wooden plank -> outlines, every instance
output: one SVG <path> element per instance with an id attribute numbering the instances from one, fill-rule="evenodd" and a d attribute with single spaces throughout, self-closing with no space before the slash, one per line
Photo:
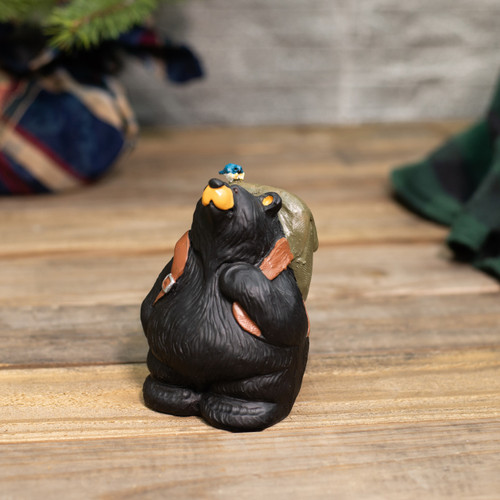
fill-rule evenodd
<path id="1" fill-rule="evenodd" d="M 482 346 L 495 346 L 499 344 L 498 332 L 500 328 L 497 294 L 466 294 L 459 296 L 348 297 L 335 299 L 328 303 L 317 300 L 308 302 L 308 312 L 311 323 L 311 353 L 318 354 L 334 353 L 338 355 L 377 352 L 416 352 L 442 348 L 478 348 Z M 0 308 L 0 367 L 70 365 L 135 362 L 144 362 L 147 352 L 147 344 L 140 325 L 138 308 L 135 304 L 117 306 L 109 305 Z"/>
<path id="2" fill-rule="evenodd" d="M 372 350 L 427 349 L 439 346 L 495 345 L 500 321 L 498 314 L 498 282 L 468 266 L 457 264 L 446 259 L 438 245 L 381 245 L 375 246 L 334 247 L 321 248 L 316 255 L 313 280 L 308 301 L 308 308 L 312 330 L 312 351 L 320 353 L 357 352 Z M 144 362 L 147 348 L 139 320 L 140 304 L 158 274 L 170 256 L 156 255 L 113 257 L 70 256 L 12 259 L 6 268 L 0 285 L 0 366 L 25 365 Z"/>
<path id="3" fill-rule="evenodd" d="M 468 294 L 473 293 L 494 293 L 500 291 L 500 283 L 468 265 L 452 261 L 442 246 L 437 244 L 389 245 L 322 246 L 314 256 L 314 267 L 309 302 L 324 298 L 330 300 L 353 296 L 377 297 L 381 296 Z M 172 256 L 171 250 L 156 254 L 136 255 L 69 255 L 29 257 L 3 260 L 2 278 L 0 282 L 0 306 L 7 306 L 116 305 L 140 304 L 161 271 Z"/>
<path id="4" fill-rule="evenodd" d="M 401 155 L 424 154 L 430 149 L 438 145 L 450 135 L 463 129 L 471 122 L 455 120 L 439 122 L 365 124 L 346 126 L 270 126 L 248 127 L 221 127 L 181 129 L 148 129 L 139 140 L 148 145 L 146 149 L 158 160 L 163 155 L 182 157 L 189 157 L 190 161 L 197 158 L 201 162 L 227 154 L 235 154 L 237 161 L 246 164 L 248 159 L 252 164 L 257 158 L 284 157 L 288 160 L 307 158 L 311 160 L 319 158 L 331 158 L 333 153 L 340 148 L 344 151 L 350 151 L 349 157 L 358 159 L 357 153 L 362 153 L 362 157 L 374 159 L 379 154 L 396 156 Z"/>
<path id="5" fill-rule="evenodd" d="M 144 362 L 147 354 L 147 343 L 140 324 L 138 305 L 97 305 L 85 305 L 73 306 L 69 305 L 4 307 L 0 307 L 0 340 L 2 347 L 0 354 L 0 368 L 12 366 L 47 366 L 139 362 Z"/>
<path id="6" fill-rule="evenodd" d="M 78 439 L 55 443 L 51 442 L 4 444 L 0 456 L 0 485 L 5 498 L 28 499 L 38 496 L 46 498 L 119 498 L 234 499 L 253 500 L 257 496 L 285 499 L 295 498 L 324 499 L 380 498 L 399 500 L 422 496 L 426 498 L 496 498 L 500 489 L 499 426 L 497 419 L 482 419 L 478 421 L 463 420 L 451 423 L 434 422 L 378 425 L 374 426 L 346 425 L 326 425 L 321 428 L 293 428 L 276 432 L 271 430 L 258 434 L 230 435 L 207 431 L 200 434 L 201 441 L 191 434 L 183 432 L 157 436 L 126 439 Z"/>
<path id="7" fill-rule="evenodd" d="M 444 246 L 439 244 L 395 244 L 391 245 L 364 245 L 321 248 L 314 256 L 313 277 L 308 301 L 324 300 L 329 301 L 341 297 L 368 297 L 420 295 L 444 295 L 480 293 L 498 293 L 500 289 L 498 281 L 467 264 L 456 262 L 450 258 L 450 254 Z"/>
<path id="8" fill-rule="evenodd" d="M 4 306 L 41 306 L 56 307 L 68 305 L 127 305 L 134 304 L 138 307 L 165 265 L 171 259 L 172 253 L 167 252 L 154 255 L 123 256 L 117 255 L 54 255 L 24 258 L 4 259 L 5 269 L 2 270 L 2 278 L 0 282 L 0 303 Z"/>
<path id="9" fill-rule="evenodd" d="M 361 495 L 382 498 L 409 498 L 422 491 L 433 497 L 456 496 L 493 498 L 498 493 L 500 454 L 500 349 L 471 349 L 467 350 L 406 354 L 351 356 L 312 356 L 300 396 L 289 419 L 259 434 L 233 434 L 212 429 L 194 417 L 178 418 L 151 412 L 143 406 L 140 395 L 141 384 L 146 372 L 144 365 L 127 365 L 59 369 L 5 370 L 0 372 L 2 415 L 0 486 L 4 494 L 26 499 L 42 492 L 49 498 L 81 483 L 83 490 L 73 490 L 76 494 L 150 498 L 171 493 L 180 498 L 253 498 L 260 492 L 283 498 L 291 495 L 323 499 L 325 494 L 343 498 Z"/>
<path id="10" fill-rule="evenodd" d="M 34 212 L 13 211 L 0 222 L 0 230 L 4 238 L 0 243 L 0 258 L 68 253 L 109 253 L 122 254 L 170 251 L 179 237 L 190 227 L 197 197 L 192 195 L 190 206 L 172 207 L 165 204 L 127 208 L 112 205 L 105 208 L 93 207 L 59 207 L 54 210 L 41 206 Z M 315 218 L 321 243 L 326 245 L 339 244 L 384 243 L 443 241 L 448 233 L 448 229 L 423 220 L 396 204 L 387 193 L 381 194 L 376 200 L 356 199 L 325 202 L 324 198 L 333 195 L 312 190 L 308 196 L 302 198 L 311 200 L 309 204 Z M 198 186 L 200 194 L 205 183 Z"/>
<path id="11" fill-rule="evenodd" d="M 324 307 L 317 301 L 309 302 L 308 311 L 311 323 L 311 353 L 353 354 L 399 352 L 413 353 L 435 349 L 446 349 L 492 347 L 499 345 L 500 317 L 498 310 L 498 294 L 468 295 L 459 296 L 409 296 L 403 297 L 351 298 L 332 301 L 329 307 Z"/>
<path id="12" fill-rule="evenodd" d="M 18 210 L 8 214 L 0 223 L 0 230 L 4 238 L 0 244 L 0 258 L 9 257 L 32 256 L 73 252 L 83 253 L 94 252 L 106 253 L 164 251 L 173 248 L 179 236 L 190 226 L 195 203 L 190 208 L 163 208 L 155 207 L 148 209 L 124 208 L 113 204 L 105 208 L 91 206 L 89 201 L 89 206 L 75 207 L 58 207 L 54 209 L 40 205 L 36 211 L 30 212 Z M 67 198 L 67 204 L 72 202 Z"/>
<path id="13" fill-rule="evenodd" d="M 323 176 L 341 175 L 345 179 L 352 178 L 361 181 L 365 176 L 383 178 L 392 166 L 408 160 L 440 141 L 442 136 L 421 124 L 410 128 L 405 138 L 395 126 L 381 135 L 379 127 L 335 128 L 319 128 L 223 129 L 172 131 L 161 131 L 157 135 L 141 138 L 137 150 L 122 161 L 112 174 L 97 184 L 86 189 L 55 197 L 21 198 L 2 198 L 2 207 L 13 212 L 36 212 L 39 206 L 53 210 L 63 207 L 89 208 L 114 205 L 120 208 L 138 204 L 176 206 L 183 201 L 191 207 L 192 201 L 186 200 L 186 195 L 195 195 L 197 199 L 204 182 L 215 175 L 224 163 L 236 160 L 245 166 L 249 180 L 279 186 L 293 190 L 299 189 L 306 182 L 321 186 Z M 340 147 L 350 152 L 349 158 L 344 158 L 346 153 L 335 154 Z M 423 142 L 418 140 L 419 135 L 427 137 Z M 145 198 L 145 191 L 151 196 Z"/>
<path id="14" fill-rule="evenodd" d="M 159 251 L 173 246 L 176 237 L 189 227 L 194 207 L 206 182 L 229 160 L 246 164 L 248 180 L 278 186 L 296 193 L 311 205 L 316 216 L 322 241 L 328 243 L 366 241 L 413 241 L 442 239 L 447 231 L 421 220 L 398 206 L 390 199 L 387 177 L 391 167 L 419 157 L 442 140 L 445 134 L 437 128 L 426 125 L 384 127 L 318 128 L 221 129 L 164 133 L 143 138 L 137 151 L 101 183 L 81 191 L 50 197 L 0 198 L 0 208 L 3 216 L 0 222 L 0 256 L 6 256 L 75 251 Z"/>
<path id="15" fill-rule="evenodd" d="M 421 421 L 450 422 L 476 418 L 491 418 L 500 416 L 500 347 L 460 350 L 335 356 L 331 355 L 315 355 L 310 359 L 301 394 L 290 418 L 275 428 L 276 432 L 281 428 L 306 428 L 333 425 L 371 425 Z M 0 379 L 5 389 L 0 396 L 0 403 L 4 409 L 0 418 L 4 431 L 0 437 L 0 443 L 36 441 L 52 441 L 104 437 L 126 437 L 154 435 L 168 435 L 179 432 L 194 433 L 213 432 L 198 418 L 177 418 L 149 411 L 142 403 L 141 389 L 147 370 L 144 364 L 82 367 L 0 370 Z"/>

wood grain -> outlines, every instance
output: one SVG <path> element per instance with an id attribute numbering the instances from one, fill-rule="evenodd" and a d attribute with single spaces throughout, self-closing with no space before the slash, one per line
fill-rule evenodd
<path id="1" fill-rule="evenodd" d="M 258 435 L 223 435 L 206 431 L 201 434 L 179 433 L 122 439 L 77 439 L 52 442 L 2 444 L 0 479 L 6 498 L 28 499 L 33 491 L 46 498 L 159 498 L 254 499 L 257 491 L 278 499 L 301 498 L 322 499 L 326 497 L 339 499 L 366 498 L 410 499 L 421 495 L 427 498 L 495 498 L 500 486 L 498 471 L 500 464 L 498 457 L 500 428 L 497 419 L 447 422 L 418 422 L 378 425 L 345 425 L 281 429 L 277 432 L 267 431 Z"/>
<path id="2" fill-rule="evenodd" d="M 437 244 L 322 246 L 314 256 L 315 271 L 311 286 L 312 302 L 323 297 L 329 300 L 352 296 L 444 295 L 466 293 L 494 293 L 500 291 L 500 283 L 469 266 L 452 260 L 442 245 Z M 149 254 L 147 249 L 143 255 L 68 255 L 3 259 L 2 279 L 0 283 L 0 300 L 2 305 L 14 307 L 28 304 L 33 306 L 88 305 L 139 305 L 163 268 L 172 257 L 172 250 Z"/>
<path id="3" fill-rule="evenodd" d="M 430 491 L 432 496 L 493 494 L 498 484 L 500 409 L 500 350 L 479 349 L 415 355 L 351 356 L 318 356 L 311 359 L 299 399 L 290 417 L 278 425 L 259 434 L 232 434 L 210 428 L 196 418 L 177 418 L 151 412 L 143 406 L 140 396 L 141 381 L 146 374 L 144 364 L 62 369 L 0 370 L 1 385 L 7 388 L 0 397 L 1 405 L 8 410 L 0 416 L 2 450 L 0 475 L 3 491 L 16 497 L 34 489 L 52 497 L 60 493 L 66 484 L 81 485 L 83 491 L 73 490 L 74 495 L 109 495 L 123 497 L 177 495 L 182 498 L 228 498 L 240 493 L 248 499 L 258 488 L 282 498 L 292 495 L 319 498 L 325 494 L 348 498 L 355 494 L 370 496 L 373 491 L 386 492 L 389 498 L 410 497 L 417 492 Z M 453 482 L 443 481 L 444 473 L 457 477 Z"/>
<path id="4" fill-rule="evenodd" d="M 220 129 L 171 133 L 161 136 L 162 140 L 152 137 L 143 138 L 139 149 L 122 163 L 111 176 L 93 187 L 60 196 L 16 199 L 0 198 L 0 232 L 2 236 L 0 256 L 38 255 L 43 253 L 80 252 L 138 252 L 148 248 L 158 251 L 172 248 L 179 236 L 190 226 L 193 210 L 205 184 L 228 160 L 245 164 L 248 180 L 279 186 L 297 194 L 310 204 L 316 216 L 321 241 L 325 244 L 359 242 L 441 240 L 446 231 L 438 226 L 431 226 L 393 203 L 390 198 L 387 175 L 391 167 L 414 159 L 415 155 L 436 144 L 444 135 L 430 127 L 417 125 L 404 127 L 377 127 L 298 129 Z"/>
<path id="5" fill-rule="evenodd" d="M 185 198 L 188 202 L 185 207 L 181 202 L 174 207 L 168 203 L 176 203 L 168 191 L 156 197 L 161 203 L 151 205 L 137 197 L 130 205 L 137 202 L 138 206 L 122 207 L 118 204 L 61 207 L 57 206 L 34 207 L 34 211 L 18 210 L 15 206 L 0 222 L 0 229 L 3 239 L 0 248 L 0 257 L 14 257 L 72 252 L 85 253 L 130 254 L 148 250 L 157 252 L 171 250 L 178 238 L 190 227 L 195 205 L 212 173 L 204 177 L 196 185 L 196 191 Z M 354 178 L 345 189 L 331 184 L 331 192 L 323 191 L 321 200 L 316 187 L 295 189 L 289 188 L 308 202 L 315 215 L 320 241 L 326 245 L 336 244 L 427 241 L 442 241 L 446 234 L 446 229 L 419 219 L 391 201 L 387 186 L 371 197 L 349 195 L 348 190 L 355 191 L 357 182 Z M 322 182 L 328 184 L 328 178 Z"/>
<path id="6" fill-rule="evenodd" d="M 315 256 L 315 271 L 308 302 L 313 337 L 312 352 L 333 352 L 369 349 L 422 348 L 444 344 L 451 346 L 495 341 L 500 322 L 497 314 L 499 283 L 465 265 L 450 261 L 439 244 L 420 244 L 416 245 L 360 245 L 322 248 Z M 4 260 L 10 263 L 3 274 L 0 286 L 0 365 L 28 364 L 111 363 L 144 361 L 147 349 L 139 319 L 140 304 L 170 255 L 157 254 L 130 256 L 79 256 L 71 254 L 67 256 L 30 257 Z M 457 295 L 467 299 L 472 308 L 465 308 L 455 299 Z"/>
<path id="7" fill-rule="evenodd" d="M 337 298 L 329 302 L 323 300 L 309 301 L 308 312 L 311 323 L 311 354 L 335 353 L 339 354 L 424 351 L 439 349 L 495 346 L 499 344 L 500 317 L 498 313 L 498 294 L 460 295 L 460 302 L 456 295 L 442 296 L 360 297 Z M 0 308 L 0 367 L 27 366 L 45 366 L 143 362 L 147 353 L 147 346 L 139 320 L 138 308 L 136 304 L 117 306 L 86 305 L 78 306 Z"/>
<path id="8" fill-rule="evenodd" d="M 59 196 L 0 199 L 0 498 L 155 498 L 250 499 L 257 497 L 338 499 L 497 498 L 500 487 L 500 346 L 499 282 L 466 265 L 452 261 L 443 243 L 448 230 L 410 214 L 392 200 L 387 177 L 392 166 L 416 160 L 466 124 L 450 123 L 367 125 L 356 127 L 297 127 L 226 128 L 151 131 L 140 140 L 138 149 L 103 181 L 84 190 Z M 155 278 L 170 257 L 174 243 L 189 226 L 195 204 L 207 180 L 229 161 L 244 164 L 249 180 L 279 186 L 297 193 L 311 206 L 317 222 L 320 241 L 308 303 L 311 326 L 311 354 L 301 393 L 290 417 L 259 434 L 233 434 L 212 429 L 196 418 L 178 418 L 155 413 L 144 407 L 140 390 L 147 371 L 144 362 L 147 348 L 139 320 L 139 305 Z"/>
<path id="9" fill-rule="evenodd" d="M 268 432 L 275 433 L 283 429 L 300 429 L 340 425 L 376 425 L 417 421 L 459 421 L 474 418 L 500 417 L 500 348 L 492 347 L 479 349 L 449 350 L 445 352 L 395 353 L 352 355 L 317 355 L 310 360 L 301 392 L 290 418 Z M 0 418 L 3 430 L 0 443 L 35 441 L 55 441 L 75 438 L 77 432 L 79 439 L 158 435 L 185 433 L 226 433 L 213 430 L 196 417 L 178 418 L 153 412 L 146 408 L 142 401 L 141 388 L 148 371 L 144 364 L 130 364 L 86 367 L 14 369 L 0 371 L 0 377 L 4 390 L 0 396 L 0 402 L 4 409 Z"/>

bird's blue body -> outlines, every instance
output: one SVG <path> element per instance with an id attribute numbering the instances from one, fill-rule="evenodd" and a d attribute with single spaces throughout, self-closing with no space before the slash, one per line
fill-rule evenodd
<path id="1" fill-rule="evenodd" d="M 245 174 L 243 168 L 239 165 L 233 163 L 229 163 L 218 173 L 224 175 L 229 182 L 233 182 L 235 180 L 244 180 Z"/>

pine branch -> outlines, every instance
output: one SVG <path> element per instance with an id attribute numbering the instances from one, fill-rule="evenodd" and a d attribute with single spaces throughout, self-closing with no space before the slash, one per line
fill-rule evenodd
<path id="1" fill-rule="evenodd" d="M 101 41 L 107 39 L 114 39 L 134 25 L 143 22 L 157 6 L 160 0 L 74 0 L 64 5 L 55 7 L 45 22 L 47 34 L 51 37 L 50 44 L 66 51 L 72 47 L 87 48 L 96 45 Z"/>
<path id="2" fill-rule="evenodd" d="M 88 48 L 97 44 L 106 39 L 115 39 L 135 25 L 142 23 L 148 18 L 161 1 L 167 0 L 0 0 L 0 22 L 32 22 L 41 26 L 48 37 L 51 45 L 63 50 L 69 50 L 73 48 Z M 168 0 L 173 3 L 181 0 Z"/>
<path id="3" fill-rule="evenodd" d="M 58 0 L 0 0 L 0 22 L 19 21 L 28 21 L 39 22 L 46 17 Z"/>

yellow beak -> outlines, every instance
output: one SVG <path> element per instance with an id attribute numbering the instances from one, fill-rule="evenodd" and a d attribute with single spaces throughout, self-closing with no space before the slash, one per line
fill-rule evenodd
<path id="1" fill-rule="evenodd" d="M 224 185 L 219 188 L 215 189 L 207 186 L 203 192 L 202 199 L 202 203 L 205 207 L 212 201 L 217 208 L 221 210 L 227 210 L 231 209 L 234 205 L 234 201 L 233 194 L 232 190 L 228 187 Z"/>

